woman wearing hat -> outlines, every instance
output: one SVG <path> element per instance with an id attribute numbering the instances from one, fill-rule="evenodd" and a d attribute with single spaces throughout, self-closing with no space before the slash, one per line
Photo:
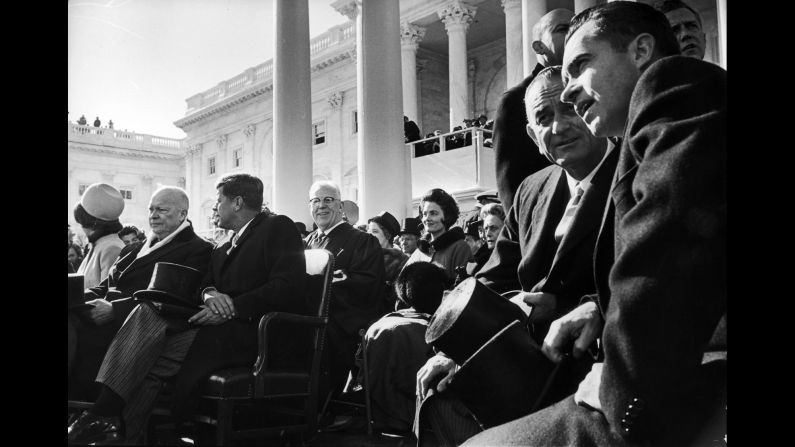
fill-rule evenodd
<path id="1" fill-rule="evenodd" d="M 425 237 L 430 242 L 427 255 L 431 257 L 431 262 L 440 266 L 447 272 L 450 278 L 455 278 L 455 268 L 464 267 L 472 258 L 471 250 L 466 242 L 463 230 L 459 227 L 452 227 L 459 216 L 459 209 L 455 200 L 451 195 L 439 188 L 434 188 L 425 193 L 420 202 L 420 210 L 424 227 L 427 233 Z"/>
<path id="2" fill-rule="evenodd" d="M 119 191 L 107 184 L 101 183 L 96 183 L 89 186 L 74 209 L 75 220 L 80 224 L 92 247 L 78 268 L 76 273 L 84 275 L 84 288 L 90 288 L 99 285 L 107 276 L 110 268 L 117 258 L 124 244 L 116 233 L 121 230 L 122 226 L 118 219 L 124 208 L 124 200 Z"/>
<path id="3" fill-rule="evenodd" d="M 387 289 L 386 300 L 387 298 L 387 309 L 391 310 L 394 309 L 397 298 L 392 285 L 408 259 L 408 255 L 393 246 L 391 242 L 393 238 L 400 230 L 400 226 L 396 218 L 387 211 L 383 211 L 375 217 L 368 219 L 368 225 L 367 232 L 376 237 L 381 247 L 384 259 L 385 273 L 385 278 Z"/>

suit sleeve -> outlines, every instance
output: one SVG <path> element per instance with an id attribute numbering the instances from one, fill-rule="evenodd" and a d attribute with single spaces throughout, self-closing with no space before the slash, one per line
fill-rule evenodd
<path id="1" fill-rule="evenodd" d="M 262 248 L 267 262 L 271 267 L 267 281 L 261 286 L 233 298 L 237 313 L 240 317 L 256 319 L 271 311 L 277 311 L 300 312 L 302 307 L 303 287 L 306 271 L 304 253 L 304 245 L 292 220 L 285 216 L 278 215 L 269 218 L 271 227 Z"/>
<path id="2" fill-rule="evenodd" d="M 617 215 L 615 237 L 616 259 L 609 278 L 611 301 L 606 313 L 604 336 L 605 359 L 600 389 L 600 402 L 610 425 L 620 432 L 629 405 L 639 399 L 642 415 L 634 425 L 645 438 L 672 429 L 665 424 L 685 407 L 687 399 L 698 393 L 698 375 L 703 351 L 726 306 L 726 78 L 723 70 L 710 64 L 663 60 L 649 68 L 639 79 L 630 104 L 627 134 L 630 144 L 624 144 L 622 156 L 634 156 L 639 165 L 630 189 L 635 204 L 622 213 L 621 178 L 613 192 Z"/>
<path id="3" fill-rule="evenodd" d="M 492 253 L 489 259 L 475 277 L 487 286 L 499 293 L 521 289 L 518 279 L 518 266 L 521 260 L 521 247 L 519 241 L 518 220 L 516 207 L 511 207 L 507 214 L 504 225 L 499 234 Z M 520 192 L 517 192 L 514 203 L 519 203 Z"/>

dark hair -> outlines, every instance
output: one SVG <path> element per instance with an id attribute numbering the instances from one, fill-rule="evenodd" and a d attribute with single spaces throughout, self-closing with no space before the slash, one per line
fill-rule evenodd
<path id="1" fill-rule="evenodd" d="M 99 219 L 89 214 L 79 202 L 74 209 L 74 217 L 77 223 L 83 227 L 92 229 L 94 232 L 89 238 L 89 242 L 93 243 L 100 238 L 109 234 L 116 233 L 122 229 L 122 226 L 118 219 L 111 221 L 107 221 Z"/>
<path id="2" fill-rule="evenodd" d="M 664 14 L 675 10 L 682 9 L 686 9 L 692 12 L 698 21 L 699 27 L 703 27 L 702 20 L 700 14 L 693 8 L 687 4 L 682 1 L 678 0 L 661 0 L 654 3 L 653 7 Z"/>
<path id="3" fill-rule="evenodd" d="M 429 262 L 420 261 L 405 266 L 395 281 L 394 287 L 398 299 L 421 313 L 433 314 L 441 303 L 444 290 L 452 286 L 452 282 L 443 269 Z"/>
<path id="4" fill-rule="evenodd" d="M 117 233 L 120 239 L 127 235 L 131 234 L 135 235 L 136 238 L 138 238 L 139 231 L 137 227 L 133 226 L 125 226 Z"/>
<path id="5" fill-rule="evenodd" d="M 226 175 L 217 182 L 216 189 L 221 188 L 221 193 L 228 198 L 242 197 L 245 207 L 252 210 L 261 211 L 263 202 L 263 192 L 264 188 L 263 183 L 258 177 L 242 173 L 238 174 Z"/>
<path id="6" fill-rule="evenodd" d="M 454 198 L 444 190 L 439 188 L 433 188 L 423 195 L 420 201 L 420 214 L 422 214 L 422 207 L 424 202 L 434 202 L 440 207 L 444 215 L 444 218 L 442 222 L 446 229 L 448 229 L 455 223 L 459 216 L 459 208 Z"/>
<path id="7" fill-rule="evenodd" d="M 644 3 L 623 1 L 618 1 L 602 4 L 586 9 L 572 18 L 565 40 L 567 42 L 580 27 L 589 22 L 594 22 L 597 38 L 607 41 L 615 51 L 626 52 L 630 42 L 641 33 L 651 34 L 655 40 L 655 51 L 661 56 L 680 55 L 680 48 L 669 22 L 663 13 Z"/>

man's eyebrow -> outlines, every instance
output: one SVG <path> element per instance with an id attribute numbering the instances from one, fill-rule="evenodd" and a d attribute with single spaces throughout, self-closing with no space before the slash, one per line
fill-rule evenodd
<path id="1" fill-rule="evenodd" d="M 564 75 L 571 75 L 571 67 L 575 67 L 579 65 L 583 60 L 589 57 L 589 53 L 581 53 L 573 58 L 569 63 L 564 65 L 562 71 Z"/>
<path id="2" fill-rule="evenodd" d="M 567 23 L 560 23 L 554 27 L 553 32 L 558 32 L 567 31 L 569 28 L 569 24 Z"/>

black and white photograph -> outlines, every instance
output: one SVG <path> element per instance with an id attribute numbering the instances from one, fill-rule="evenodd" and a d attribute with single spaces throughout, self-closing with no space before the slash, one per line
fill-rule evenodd
<path id="1" fill-rule="evenodd" d="M 68 125 L 68 445 L 216 445 L 382 447 L 531 446 L 727 446 L 727 0 L 67 0 Z"/>

